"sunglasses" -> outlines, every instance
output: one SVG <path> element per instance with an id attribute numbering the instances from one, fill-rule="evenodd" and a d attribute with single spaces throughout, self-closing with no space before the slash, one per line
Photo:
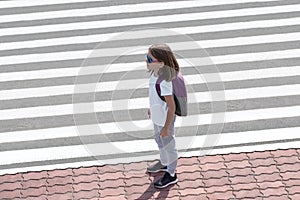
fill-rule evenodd
<path id="1" fill-rule="evenodd" d="M 158 62 L 160 61 L 154 61 L 148 54 L 146 56 L 148 64 L 149 63 Z"/>

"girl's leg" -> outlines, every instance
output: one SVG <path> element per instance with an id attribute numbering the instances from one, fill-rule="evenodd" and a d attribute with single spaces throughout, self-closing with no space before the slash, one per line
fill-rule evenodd
<path id="1" fill-rule="evenodd" d="M 175 173 L 177 165 L 178 155 L 175 139 L 175 132 L 174 127 L 176 116 L 175 116 L 173 121 L 171 125 L 170 131 L 170 135 L 166 137 L 160 137 L 163 145 L 163 150 L 167 156 L 167 171 L 173 176 Z"/>
<path id="2" fill-rule="evenodd" d="M 163 147 L 164 147 L 162 141 L 161 136 L 160 138 L 160 133 L 162 129 L 162 127 L 155 124 L 154 125 L 154 138 L 158 146 L 160 155 L 160 160 L 161 164 L 167 166 L 168 164 L 168 162 L 167 153 Z"/>

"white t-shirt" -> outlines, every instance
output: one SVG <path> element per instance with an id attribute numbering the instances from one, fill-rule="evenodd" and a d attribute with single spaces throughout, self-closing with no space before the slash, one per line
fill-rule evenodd
<path id="1" fill-rule="evenodd" d="M 156 89 L 156 82 L 158 77 L 154 76 L 154 74 L 153 73 L 150 77 L 149 82 L 149 93 L 150 107 L 151 119 L 153 123 L 160 126 L 164 126 L 167 116 L 168 107 L 166 103 L 167 102 L 162 101 L 158 95 Z M 160 83 L 161 95 L 161 96 L 165 96 L 174 94 L 173 93 L 172 82 L 168 82 L 164 80 Z"/>

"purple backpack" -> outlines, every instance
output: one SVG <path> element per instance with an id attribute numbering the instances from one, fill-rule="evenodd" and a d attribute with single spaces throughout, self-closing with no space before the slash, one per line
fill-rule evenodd
<path id="1" fill-rule="evenodd" d="M 172 80 L 173 92 L 174 102 L 175 100 L 176 109 L 175 114 L 179 116 L 187 116 L 187 92 L 184 80 L 182 75 L 180 71 L 179 71 L 176 78 Z M 159 97 L 164 101 L 166 100 L 161 96 L 160 84 L 164 79 L 163 80 L 160 76 L 157 80 L 156 85 L 156 90 Z"/>

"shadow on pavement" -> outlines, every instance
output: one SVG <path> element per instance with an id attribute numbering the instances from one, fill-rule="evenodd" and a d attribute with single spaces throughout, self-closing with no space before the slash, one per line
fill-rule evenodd
<path id="1" fill-rule="evenodd" d="M 157 173 L 155 174 L 147 174 L 152 177 L 153 177 L 153 181 L 152 182 L 149 186 L 140 197 L 137 198 L 137 200 L 144 200 L 153 198 L 153 196 L 156 192 L 157 193 L 159 194 L 155 195 L 156 199 L 166 199 L 168 196 L 170 189 L 171 189 L 175 186 L 173 185 L 169 186 L 163 189 L 158 189 L 154 187 L 153 183 L 163 176 L 163 173 Z"/>

